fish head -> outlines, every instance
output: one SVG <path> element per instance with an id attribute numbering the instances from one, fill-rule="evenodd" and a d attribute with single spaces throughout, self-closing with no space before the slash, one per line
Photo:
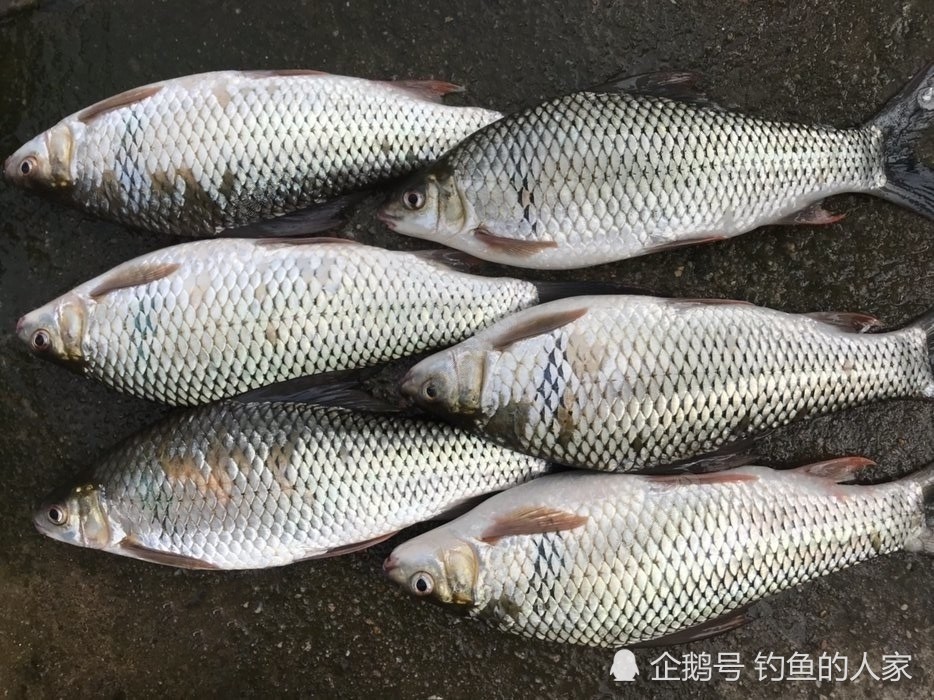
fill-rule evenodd
<path id="1" fill-rule="evenodd" d="M 74 139 L 71 129 L 63 122 L 28 141 L 4 162 L 4 176 L 7 181 L 24 188 L 57 192 L 71 188 L 75 184 L 72 169 L 72 156 L 74 148 Z"/>
<path id="2" fill-rule="evenodd" d="M 400 387 L 401 393 L 423 409 L 452 418 L 465 418 L 477 415 L 481 409 L 481 395 L 484 376 L 483 367 L 483 353 L 472 350 L 469 343 L 430 356 L 412 367 L 402 380 Z"/>
<path id="3" fill-rule="evenodd" d="M 393 231 L 407 235 L 447 243 L 465 231 L 472 229 L 470 210 L 451 168 L 442 161 L 416 175 L 395 191 L 378 212 L 378 218 Z"/>
<path id="4" fill-rule="evenodd" d="M 476 591 L 479 571 L 479 559 L 473 546 L 448 528 L 438 528 L 410 540 L 397 547 L 384 562 L 383 569 L 387 576 L 415 596 L 430 598 L 438 603 L 459 607 L 473 607 L 477 599 Z"/>
<path id="5" fill-rule="evenodd" d="M 102 501 L 100 488 L 92 484 L 81 484 L 64 493 L 54 494 L 36 510 L 34 517 L 34 523 L 39 532 L 56 540 L 79 546 L 97 549 L 106 549 L 112 545 L 112 531 L 110 522 Z"/>
<path id="6" fill-rule="evenodd" d="M 34 354 L 76 370 L 81 370 L 86 365 L 82 348 L 86 325 L 87 315 L 86 306 L 82 299 L 73 294 L 67 294 L 23 316 L 17 323 L 16 332 L 19 338 L 26 343 Z"/>

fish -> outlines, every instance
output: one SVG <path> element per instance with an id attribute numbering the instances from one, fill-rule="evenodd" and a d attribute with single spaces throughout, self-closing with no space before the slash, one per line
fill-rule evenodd
<path id="1" fill-rule="evenodd" d="M 819 201 L 845 191 L 873 194 L 934 218 L 934 171 L 920 162 L 914 147 L 934 118 L 934 62 L 926 67 L 874 118 L 862 127 L 845 129 L 770 121 L 725 110 L 695 91 L 697 74 L 672 72 L 636 76 L 557 98 L 509 115 L 477 131 L 396 189 L 377 216 L 393 231 L 450 246 L 485 260 L 524 268 L 565 269 L 587 267 L 697 243 L 721 240 L 774 223 L 831 224 L 843 218 L 825 211 Z"/>
<path id="2" fill-rule="evenodd" d="M 225 402 L 179 412 L 128 440 L 68 486 L 57 490 L 34 512 L 34 524 L 41 533 L 61 542 L 179 568 L 220 570 L 264 568 L 359 551 L 416 522 L 440 518 L 479 497 L 542 474 L 548 467 L 543 461 L 509 451 L 441 423 L 297 402 Z"/>
<path id="3" fill-rule="evenodd" d="M 28 141 L 4 162 L 6 181 L 47 195 L 92 214 L 137 228 L 189 237 L 210 237 L 233 230 L 242 235 L 260 222 L 279 218 L 279 232 L 323 230 L 337 224 L 342 206 L 322 206 L 325 202 L 403 175 L 435 159 L 468 134 L 502 116 L 497 111 L 441 104 L 441 97 L 462 88 L 442 81 L 375 81 L 308 70 L 291 70 L 221 71 L 187 76 L 134 88 L 80 110 Z"/>
<path id="4" fill-rule="evenodd" d="M 934 532 L 925 523 L 924 503 L 934 497 L 934 466 L 901 480 L 877 485 L 840 485 L 869 462 L 852 456 L 785 471 L 753 466 L 722 472 L 683 477 L 572 472 L 544 476 L 491 497 L 466 514 L 397 546 L 383 565 L 390 579 L 407 591 L 484 620 L 500 630 L 530 638 L 602 648 L 689 643 L 747 623 L 745 609 L 758 600 L 838 570 L 900 550 L 934 553 Z"/>
<path id="5" fill-rule="evenodd" d="M 394 252 L 343 239 L 317 238 L 214 239 L 188 242 L 140 256 L 88 281 L 19 319 L 16 333 L 35 355 L 48 359 L 124 393 L 177 406 L 199 405 L 301 377 L 364 367 L 454 343 L 514 311 L 591 285 L 571 283 L 530 282 L 509 278 L 481 277 L 454 268 L 471 268 L 452 251 Z"/>
<path id="6" fill-rule="evenodd" d="M 741 456 L 749 441 L 790 422 L 888 398 L 934 398 L 931 352 L 934 341 L 934 314 L 891 332 L 859 332 L 880 325 L 869 315 L 840 313 L 790 314 L 737 301 L 609 295 L 601 297 L 571 297 L 518 312 L 455 346 L 425 358 L 401 378 L 400 393 L 428 413 L 441 416 L 510 447 L 569 466 L 610 471 L 634 471 Z"/>

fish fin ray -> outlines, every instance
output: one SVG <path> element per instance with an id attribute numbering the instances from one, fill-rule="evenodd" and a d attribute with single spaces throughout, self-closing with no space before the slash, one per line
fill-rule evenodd
<path id="1" fill-rule="evenodd" d="M 486 543 L 495 545 L 499 540 L 505 537 L 538 534 L 571 530 L 583 525 L 588 521 L 588 517 L 544 506 L 519 509 L 496 519 L 493 524 L 482 533 L 480 540 Z"/>
<path id="2" fill-rule="evenodd" d="M 465 92 L 465 87 L 440 80 L 397 80 L 395 81 L 383 81 L 384 85 L 399 89 L 423 100 L 434 103 L 440 103 L 445 95 Z"/>
<path id="3" fill-rule="evenodd" d="M 690 246 L 720 242 L 728 237 L 721 235 L 706 235 L 653 245 L 646 247 L 644 251 L 646 254 L 670 251 Z"/>
<path id="4" fill-rule="evenodd" d="M 549 249 L 557 248 L 558 244 L 554 241 L 529 241 L 502 236 L 492 233 L 481 226 L 473 231 L 474 237 L 488 247 L 497 250 L 519 257 L 528 257 Z"/>
<path id="5" fill-rule="evenodd" d="M 338 244 L 363 245 L 358 242 L 350 239 L 323 236 L 315 237 L 269 237 L 259 238 L 255 240 L 255 244 L 260 247 L 270 247 L 310 245 L 321 244 Z"/>
<path id="6" fill-rule="evenodd" d="M 804 315 L 815 320 L 835 327 L 845 332 L 862 333 L 877 331 L 883 327 L 883 323 L 876 317 L 866 314 L 854 312 L 813 312 Z"/>
<path id="7" fill-rule="evenodd" d="M 410 251 L 411 254 L 433 264 L 439 265 L 447 269 L 468 273 L 477 271 L 484 262 L 466 252 L 444 248 L 442 249 L 433 249 L 414 251 Z"/>
<path id="8" fill-rule="evenodd" d="M 182 264 L 174 263 L 142 263 L 129 268 L 110 274 L 88 294 L 96 301 L 110 293 L 119 290 L 148 284 L 167 277 L 176 271 Z"/>
<path id="9" fill-rule="evenodd" d="M 739 473 L 735 470 L 724 470 L 714 472 L 678 474 L 655 474 L 641 475 L 646 479 L 664 486 L 718 484 L 747 483 L 758 481 L 759 477 L 753 474 Z"/>
<path id="10" fill-rule="evenodd" d="M 88 107 L 77 113 L 76 118 L 84 124 L 88 124 L 108 113 L 133 104 L 141 102 L 155 95 L 162 89 L 163 83 L 137 87 L 107 98 Z"/>
<path id="11" fill-rule="evenodd" d="M 126 536 L 118 544 L 119 549 L 127 556 L 152 563 L 194 570 L 219 570 L 218 566 L 202 560 L 184 555 L 156 550 L 142 545 L 132 536 Z"/>
<path id="12" fill-rule="evenodd" d="M 808 225 L 821 226 L 834 224 L 839 222 L 846 218 L 846 214 L 834 214 L 830 212 L 823 207 L 821 202 L 816 202 L 775 222 L 777 225 Z"/>
<path id="13" fill-rule="evenodd" d="M 259 221 L 242 226 L 224 230 L 223 235 L 230 237 L 306 237 L 312 234 L 332 230 L 342 225 L 348 218 L 351 208 L 368 195 L 368 192 L 356 192 L 342 195 L 333 199 L 271 219 Z"/>
<path id="14" fill-rule="evenodd" d="M 551 332 L 577 320 L 588 312 L 588 308 L 578 308 L 547 314 L 539 314 L 534 318 L 506 331 L 492 341 L 494 350 L 502 350 L 514 343 Z"/>
<path id="15" fill-rule="evenodd" d="M 875 461 L 859 456 L 846 456 L 808 464 L 797 467 L 792 470 L 797 473 L 804 474 L 817 478 L 830 480 L 836 483 L 842 483 L 854 480 L 860 471 L 876 465 Z"/>
<path id="16" fill-rule="evenodd" d="M 394 531 L 387 534 L 382 535 L 366 540 L 346 545 L 336 547 L 325 551 L 312 554 L 300 558 L 295 561 L 305 561 L 331 558 L 361 551 L 384 542 L 394 536 L 399 531 Z"/>
<path id="17" fill-rule="evenodd" d="M 720 617 L 668 635 L 632 646 L 639 647 L 653 647 L 670 646 L 702 640 L 728 632 L 748 624 L 752 620 L 748 614 L 748 605 L 738 610 L 725 614 Z"/>
<path id="18" fill-rule="evenodd" d="M 342 370 L 286 380 L 246 392 L 232 399 L 240 403 L 283 402 L 308 403 L 326 407 L 341 408 L 374 413 L 397 413 L 401 411 L 398 407 L 374 396 L 363 387 L 362 383 L 365 379 L 379 371 L 378 367 Z"/>

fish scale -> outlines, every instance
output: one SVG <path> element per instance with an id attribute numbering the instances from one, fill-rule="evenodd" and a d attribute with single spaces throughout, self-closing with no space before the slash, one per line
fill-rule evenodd
<path id="1" fill-rule="evenodd" d="M 28 343 L 41 331 L 61 338 L 65 318 L 78 318 L 82 330 L 67 360 L 77 371 L 126 393 L 177 405 L 200 404 L 308 375 L 367 366 L 460 341 L 491 322 L 540 301 L 537 284 L 509 278 L 487 278 L 455 271 L 427 255 L 388 251 L 347 241 L 317 239 L 295 242 L 269 242 L 239 239 L 191 242 L 144 255 L 84 284 L 21 319 L 18 332 Z M 179 267 L 153 281 L 133 280 L 134 274 L 168 265 Z M 128 280 L 134 283 L 96 296 L 97 288 Z"/>
<path id="2" fill-rule="evenodd" d="M 766 596 L 864 560 L 904 548 L 924 527 L 922 489 L 910 480 L 872 487 L 844 487 L 810 476 L 752 467 L 731 472 L 749 478 L 748 482 L 662 484 L 645 477 L 580 474 L 548 476 L 497 497 L 442 529 L 473 543 L 478 558 L 472 615 L 489 619 L 503 630 L 551 641 L 615 648 L 650 641 L 720 617 Z M 587 516 L 585 526 L 565 531 L 507 537 L 492 544 L 474 541 L 483 524 L 508 514 L 513 507 L 546 507 Z M 391 560 L 402 560 L 415 539 L 394 552 Z M 547 567 L 529 562 L 558 562 Z"/>
<path id="3" fill-rule="evenodd" d="M 421 361 L 403 381 L 403 391 L 425 409 L 449 416 L 505 445 L 570 466 L 626 471 L 664 465 L 708 455 L 734 442 L 798 420 L 885 398 L 930 397 L 934 392 L 925 325 L 930 319 L 897 331 L 865 335 L 809 316 L 787 314 L 742 303 L 609 296 L 563 299 L 514 314 L 459 345 Z M 557 318 L 554 328 L 539 328 Z M 424 395 L 433 386 L 435 396 Z"/>
<path id="4" fill-rule="evenodd" d="M 317 73 L 220 71 L 164 81 L 116 96 L 68 117 L 20 149 L 11 159 L 17 165 L 26 154 L 43 152 L 35 143 L 47 138 L 70 159 L 55 171 L 57 195 L 90 212 L 141 228 L 187 236 L 209 236 L 308 208 L 328 199 L 402 175 L 438 157 L 465 136 L 502 115 L 480 108 L 445 106 L 439 102 L 440 95 L 457 87 L 442 83 L 381 82 Z M 23 185 L 42 188 L 46 183 L 24 180 Z"/>

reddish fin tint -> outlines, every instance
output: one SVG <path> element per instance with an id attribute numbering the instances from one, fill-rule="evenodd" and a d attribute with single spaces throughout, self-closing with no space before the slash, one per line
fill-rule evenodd
<path id="1" fill-rule="evenodd" d="M 440 103 L 443 96 L 450 94 L 464 92 L 464 88 L 458 85 L 442 81 L 432 80 L 400 80 L 398 81 L 385 81 L 385 84 L 402 90 L 409 93 L 418 98 L 431 102 Z"/>
<path id="2" fill-rule="evenodd" d="M 647 247 L 645 250 L 646 253 L 653 253 L 674 250 L 690 246 L 717 242 L 725 240 L 728 237 L 720 235 L 709 235 L 669 242 Z"/>
<path id="3" fill-rule="evenodd" d="M 554 313 L 539 315 L 516 325 L 502 334 L 497 338 L 492 340 L 493 348 L 497 350 L 502 350 L 514 343 L 553 331 L 566 325 L 580 318 L 586 314 L 589 309 L 581 308 Z"/>
<path id="4" fill-rule="evenodd" d="M 836 483 L 841 483 L 853 480 L 860 471 L 869 467 L 876 466 L 875 462 L 867 458 L 856 456 L 849 456 L 813 463 L 796 468 L 792 471 L 818 478 L 831 480 Z"/>
<path id="5" fill-rule="evenodd" d="M 883 325 L 881 321 L 875 317 L 867 314 L 844 312 L 816 312 L 806 314 L 807 316 L 816 320 L 833 326 L 847 332 L 862 333 L 875 331 L 880 329 Z"/>
<path id="6" fill-rule="evenodd" d="M 492 525 L 480 536 L 481 541 L 494 545 L 501 539 L 505 537 L 538 534 L 571 530 L 584 525 L 588 520 L 587 516 L 582 516 L 572 513 L 546 507 L 534 507 L 515 511 L 496 519 Z"/>
<path id="7" fill-rule="evenodd" d="M 558 248 L 558 244 L 554 241 L 529 241 L 500 236 L 489 232 L 482 228 L 474 229 L 473 236 L 490 248 L 520 257 L 527 257 L 548 249 Z"/>
<path id="8" fill-rule="evenodd" d="M 363 541 L 331 549 L 326 552 L 305 557 L 300 560 L 308 560 L 321 559 L 334 557 L 361 551 L 378 544 L 390 538 L 396 534 L 396 531 Z"/>
<path id="9" fill-rule="evenodd" d="M 77 119 L 86 124 L 90 123 L 96 119 L 112 111 L 140 102 L 153 96 L 162 89 L 162 85 L 150 85 L 132 89 L 101 101 L 86 108 L 77 114 Z"/>
<path id="10" fill-rule="evenodd" d="M 90 296 L 96 301 L 110 293 L 119 290 L 147 284 L 169 276 L 180 267 L 180 263 L 162 263 L 158 264 L 148 263 L 143 263 L 128 269 L 122 270 L 109 276 L 90 292 Z"/>
<path id="11" fill-rule="evenodd" d="M 788 225 L 829 225 L 840 222 L 845 218 L 846 214 L 833 214 L 825 209 L 820 203 L 815 203 L 776 222 L 777 224 Z"/>

